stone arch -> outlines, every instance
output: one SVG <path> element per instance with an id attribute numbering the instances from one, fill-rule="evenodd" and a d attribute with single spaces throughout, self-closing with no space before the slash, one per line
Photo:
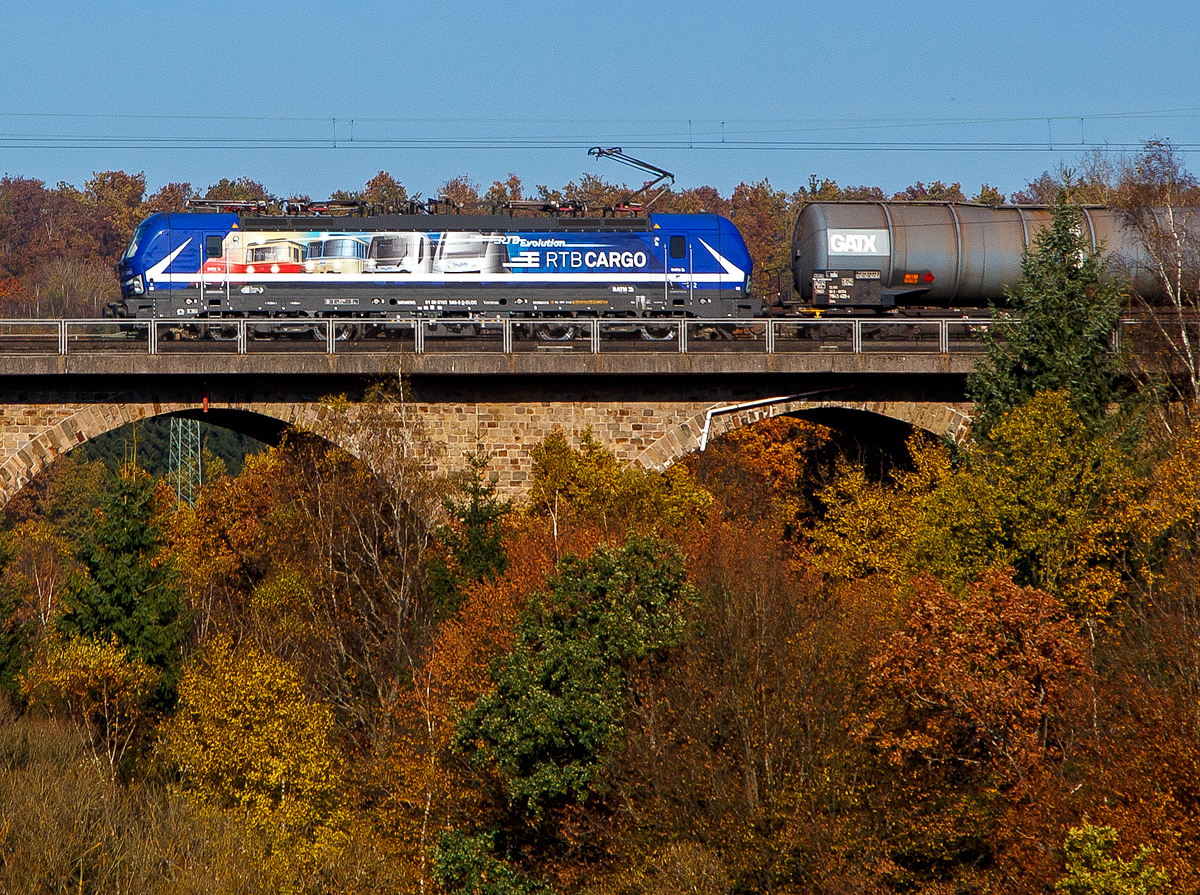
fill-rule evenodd
<path id="1" fill-rule="evenodd" d="M 132 400 L 99 403 L 61 404 L 24 407 L 25 419 L 20 420 L 21 444 L 0 462 L 0 507 L 6 504 L 20 489 L 58 457 L 96 437 L 125 425 L 161 416 L 176 415 L 208 420 L 245 432 L 249 421 L 252 436 L 276 434 L 293 425 L 312 428 L 319 424 L 325 412 L 321 404 L 309 403 L 256 403 L 252 405 L 227 404 L 206 414 L 202 403 L 193 401 L 179 402 L 150 402 Z M 258 427 L 253 426 L 254 420 L 264 421 Z"/>
<path id="2" fill-rule="evenodd" d="M 859 402 L 798 400 L 759 407 L 752 407 L 712 416 L 708 436 L 709 440 L 725 433 L 765 419 L 783 415 L 804 416 L 806 412 L 829 410 L 851 411 L 882 416 L 926 431 L 935 436 L 960 442 L 966 436 L 971 420 L 969 403 L 938 403 L 891 401 L 867 401 Z M 635 457 L 633 462 L 645 468 L 663 470 L 700 447 L 707 410 L 694 415 L 674 426 Z"/>

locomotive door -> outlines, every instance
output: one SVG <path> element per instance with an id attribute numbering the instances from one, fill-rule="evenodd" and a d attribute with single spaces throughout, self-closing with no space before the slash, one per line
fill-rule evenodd
<path id="1" fill-rule="evenodd" d="M 229 304 L 229 258 L 224 246 L 224 234 L 205 234 L 203 243 L 202 282 L 202 290 L 203 296 L 202 311 L 207 313 L 210 309 L 218 313 Z"/>
<path id="2" fill-rule="evenodd" d="M 686 307 L 691 294 L 691 260 L 687 237 L 683 235 L 668 235 L 665 257 L 666 302 L 668 313 Z"/>

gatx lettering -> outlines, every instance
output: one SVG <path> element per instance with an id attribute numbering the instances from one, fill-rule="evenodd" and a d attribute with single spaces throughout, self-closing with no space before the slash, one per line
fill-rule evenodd
<path id="1" fill-rule="evenodd" d="M 876 245 L 877 235 L 831 233 L 829 237 L 829 246 L 830 252 L 840 254 L 878 254 L 879 250 Z"/>

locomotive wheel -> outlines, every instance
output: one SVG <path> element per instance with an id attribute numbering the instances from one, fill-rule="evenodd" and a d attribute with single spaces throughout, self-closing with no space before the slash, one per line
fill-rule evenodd
<path id="1" fill-rule="evenodd" d="M 236 325 L 224 324 L 209 324 L 202 327 L 202 336 L 215 341 L 236 341 L 238 337 L 238 330 Z"/>
<path id="2" fill-rule="evenodd" d="M 643 324 L 639 325 L 638 330 L 639 334 L 643 340 L 650 341 L 665 341 L 677 338 L 677 334 L 675 328 L 677 324 L 671 323 L 663 324 Z"/>
<path id="3" fill-rule="evenodd" d="M 578 337 L 580 328 L 577 324 L 548 324 L 537 327 L 537 335 L 540 340 L 545 341 L 568 341 Z"/>
<path id="4" fill-rule="evenodd" d="M 361 325 L 357 324 L 335 324 L 334 329 L 334 340 L 338 342 L 345 341 L 355 341 L 361 336 Z M 323 342 L 327 340 L 327 330 L 325 326 L 321 325 L 316 325 L 313 330 L 313 334 L 316 340 Z"/>
<path id="5" fill-rule="evenodd" d="M 479 334 L 479 328 L 478 324 L 472 323 L 443 323 L 437 324 L 437 328 L 448 335 L 473 336 Z"/>

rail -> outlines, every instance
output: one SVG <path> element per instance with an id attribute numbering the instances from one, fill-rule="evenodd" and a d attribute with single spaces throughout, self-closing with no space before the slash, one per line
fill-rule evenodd
<path id="1" fill-rule="evenodd" d="M 569 352 L 606 353 L 663 352 L 687 354 L 743 352 L 772 354 L 797 353 L 924 353 L 929 354 L 978 353 L 984 349 L 977 335 L 992 323 L 986 317 L 903 318 L 772 318 L 743 320 L 686 318 L 540 319 L 483 318 L 342 318 L 256 318 L 200 320 L 40 319 L 0 319 L 0 356 L 134 353 L 154 355 L 214 353 L 312 353 L 329 354 L 405 352 L 420 354 L 455 352 L 480 353 Z"/>

